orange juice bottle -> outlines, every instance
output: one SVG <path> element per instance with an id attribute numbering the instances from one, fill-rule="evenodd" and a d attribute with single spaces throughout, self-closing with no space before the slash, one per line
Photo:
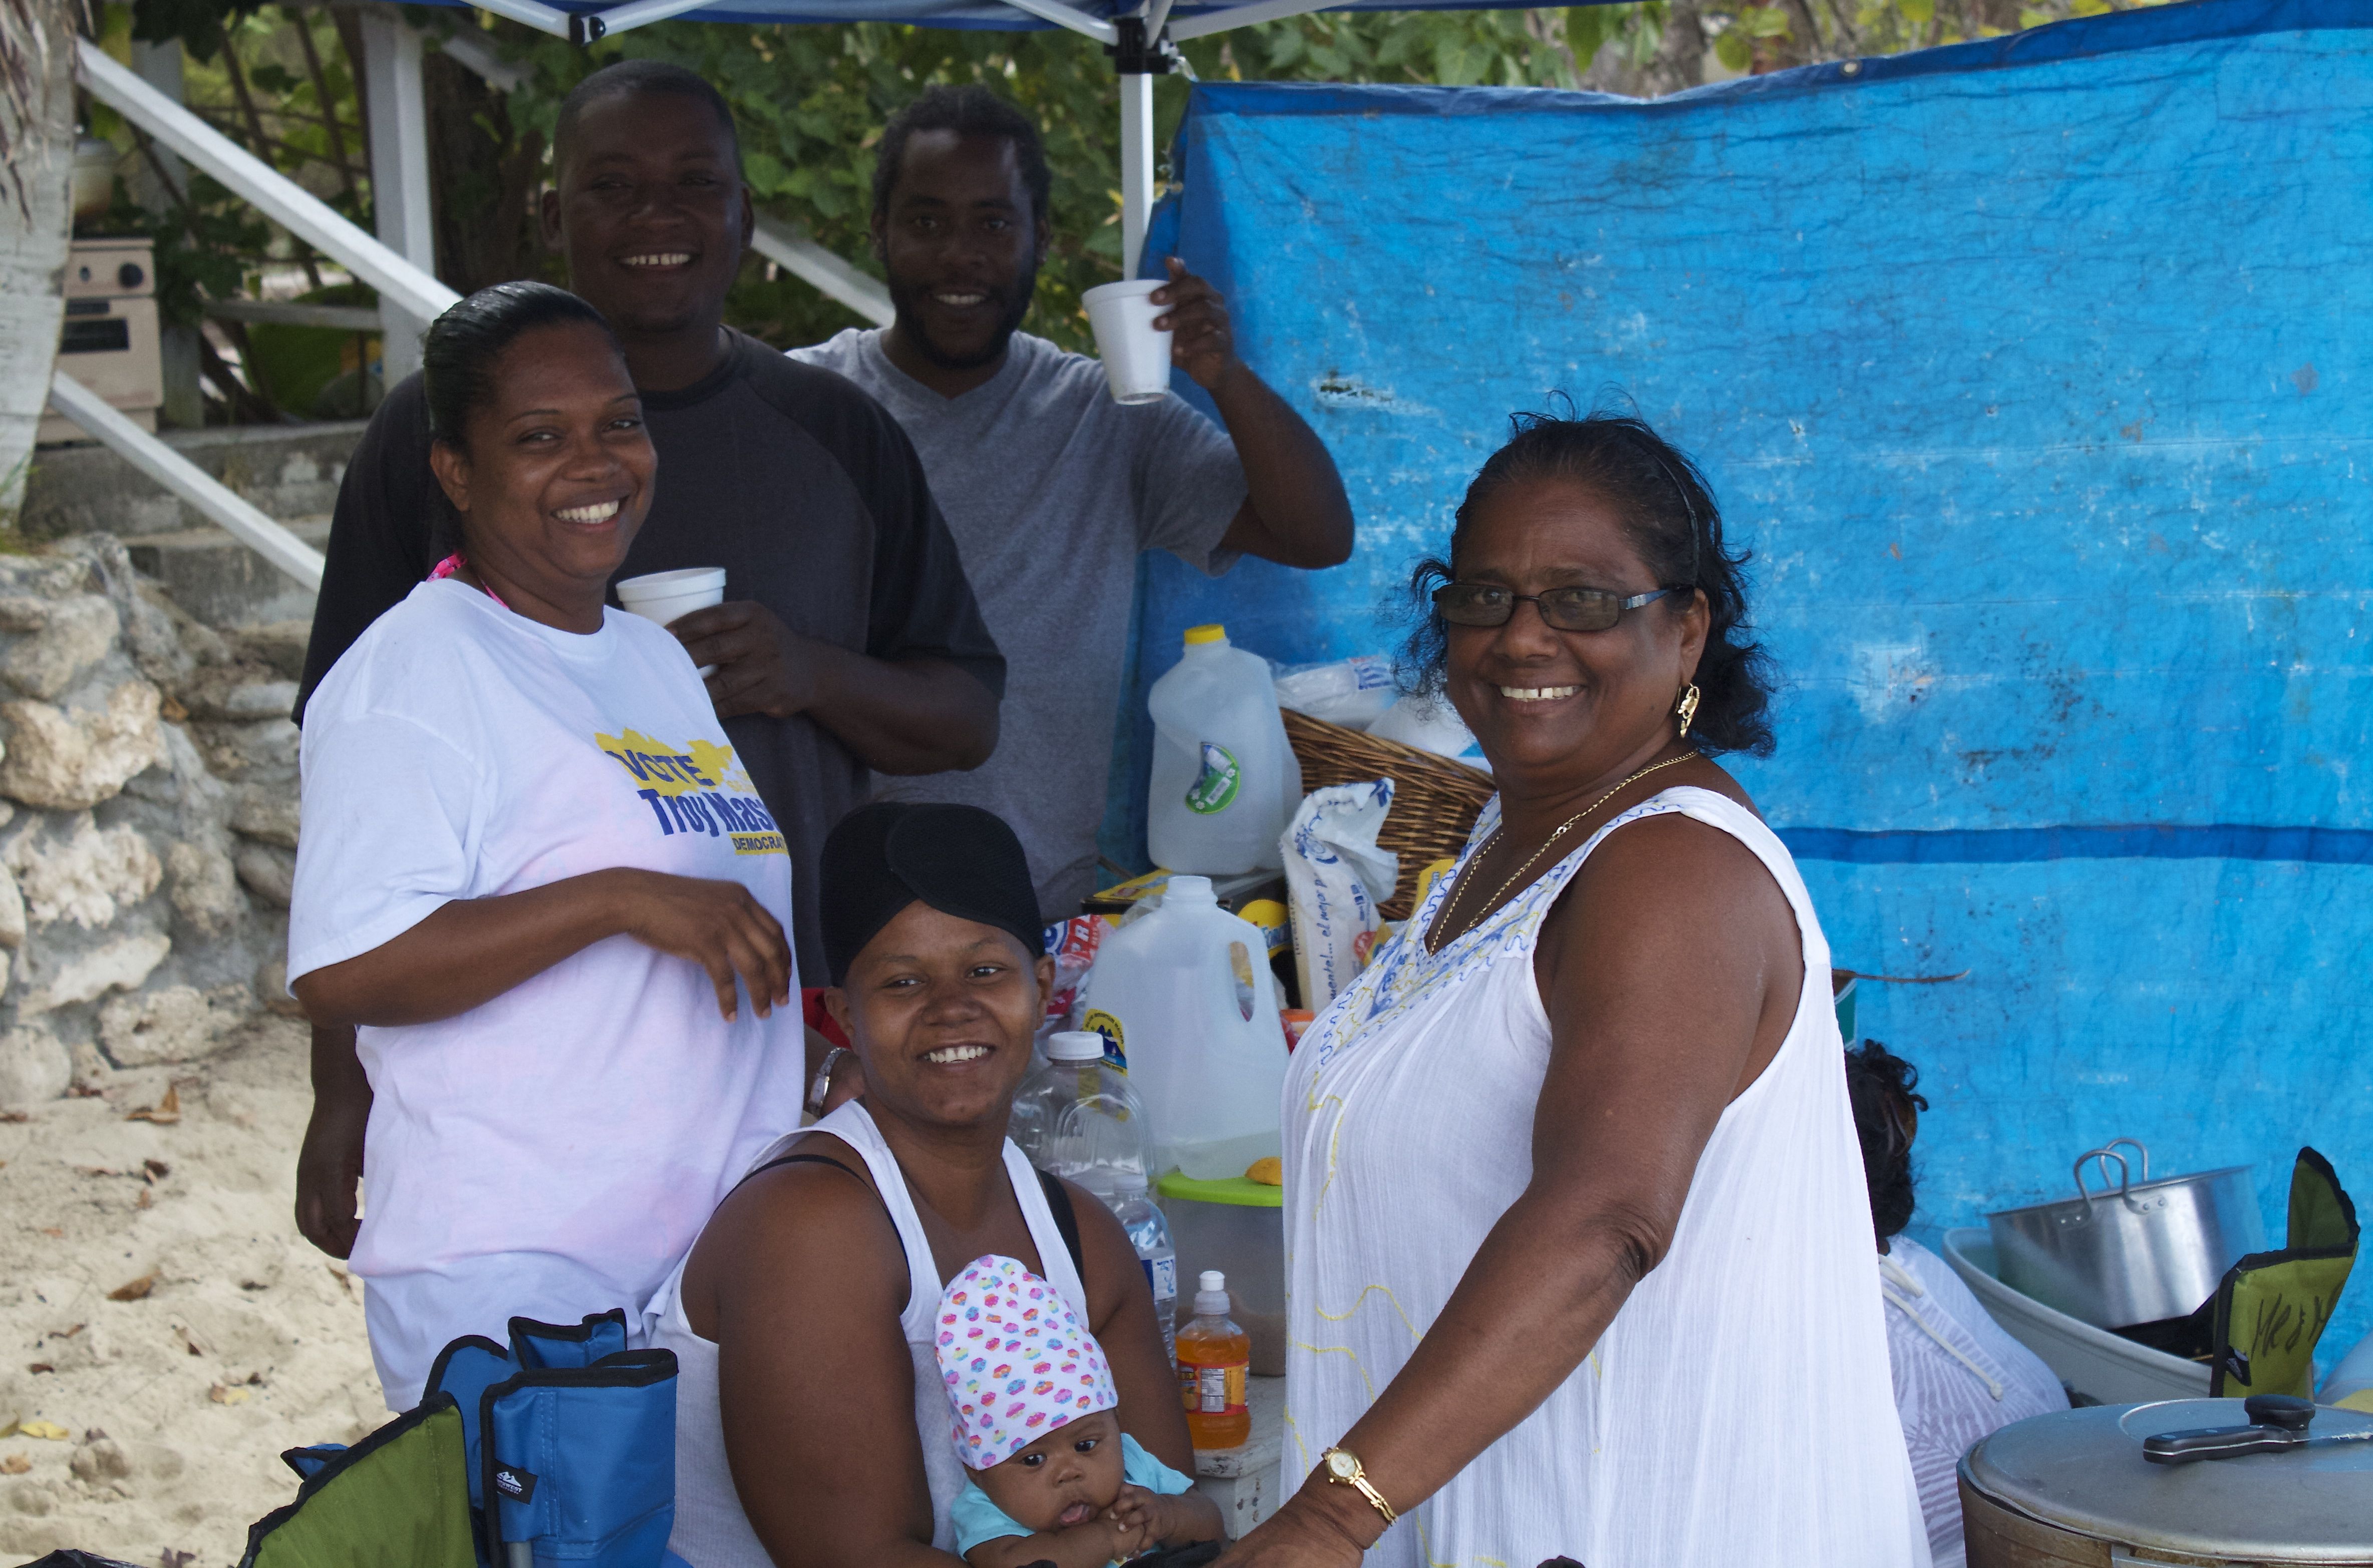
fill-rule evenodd
<path id="1" fill-rule="evenodd" d="M 1198 1451 L 1228 1450 L 1244 1445 L 1249 1437 L 1250 1419 L 1245 1397 L 1251 1343 L 1247 1333 L 1228 1316 L 1229 1299 L 1222 1272 L 1208 1270 L 1200 1274 L 1194 1304 L 1196 1315 L 1176 1336 L 1177 1371 L 1192 1445 Z"/>

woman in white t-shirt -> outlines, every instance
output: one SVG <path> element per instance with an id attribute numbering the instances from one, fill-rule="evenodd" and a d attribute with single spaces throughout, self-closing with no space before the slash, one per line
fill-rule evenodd
<path id="1" fill-rule="evenodd" d="M 464 1332 L 500 1336 L 513 1314 L 557 1323 L 623 1306 L 631 1325 L 757 1148 L 798 1118 L 803 1049 L 789 945 L 790 871 L 782 836 L 733 753 L 684 649 L 660 626 L 604 606 L 604 590 L 648 511 L 657 463 L 616 340 L 590 306 L 557 288 L 522 282 L 482 290 L 440 316 L 423 346 L 434 469 L 460 521 L 462 548 L 343 655 L 309 705 L 302 745 L 304 823 L 288 931 L 290 987 L 317 1025 L 355 1025 L 374 1094 L 367 1141 L 365 1213 L 351 1265 L 366 1280 L 369 1338 L 391 1409 L 415 1404 L 437 1351 Z"/>

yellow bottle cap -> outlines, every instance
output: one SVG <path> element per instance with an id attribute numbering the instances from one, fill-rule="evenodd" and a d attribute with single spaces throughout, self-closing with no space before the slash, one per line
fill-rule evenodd
<path id="1" fill-rule="evenodd" d="M 1214 623 L 1189 627 L 1184 632 L 1184 643 L 1189 647 L 1223 641 L 1226 636 L 1223 625 Z"/>

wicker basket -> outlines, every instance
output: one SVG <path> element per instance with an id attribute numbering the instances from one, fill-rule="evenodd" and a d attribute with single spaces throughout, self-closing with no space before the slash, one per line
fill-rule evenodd
<path id="1" fill-rule="evenodd" d="M 1380 907 L 1387 920 L 1403 920 L 1412 914 L 1419 874 L 1432 862 L 1458 855 L 1483 806 L 1497 790 L 1491 778 L 1479 770 L 1414 747 L 1383 739 L 1288 709 L 1282 713 L 1288 737 L 1301 765 L 1304 790 L 1390 778 L 1395 785 L 1393 802 L 1377 837 L 1379 846 L 1398 855 L 1401 874 L 1392 895 Z"/>

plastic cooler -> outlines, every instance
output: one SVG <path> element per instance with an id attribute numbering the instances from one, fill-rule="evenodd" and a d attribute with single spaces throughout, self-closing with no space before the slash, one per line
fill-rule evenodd
<path id="1" fill-rule="evenodd" d="M 1159 1202 L 1171 1229 L 1180 1281 L 1192 1281 L 1204 1270 L 1222 1270 L 1233 1302 L 1231 1316 L 1251 1336 L 1251 1373 L 1259 1375 L 1283 1375 L 1285 1316 L 1281 1188 L 1236 1177 L 1201 1181 L 1174 1171 L 1158 1182 Z M 1182 1326 L 1192 1316 L 1191 1293 L 1181 1290 L 1178 1321 Z"/>

